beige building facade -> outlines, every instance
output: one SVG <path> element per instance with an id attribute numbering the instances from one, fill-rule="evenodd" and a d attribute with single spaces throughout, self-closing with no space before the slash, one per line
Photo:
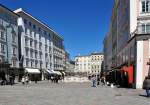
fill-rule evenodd
<path id="1" fill-rule="evenodd" d="M 102 68 L 102 64 L 104 57 L 102 53 L 91 53 L 90 55 L 82 56 L 76 56 L 75 59 L 75 70 L 76 72 L 80 72 L 87 73 L 89 75 L 93 75 L 93 74 L 97 75 L 100 74 Z"/>

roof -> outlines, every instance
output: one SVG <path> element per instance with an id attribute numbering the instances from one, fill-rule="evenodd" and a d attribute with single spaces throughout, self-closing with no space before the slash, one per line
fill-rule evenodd
<path id="1" fill-rule="evenodd" d="M 58 35 L 58 33 L 57 33 L 49 26 L 45 23 L 40 21 L 40 20 L 34 17 L 29 13 L 25 11 L 21 8 L 17 9 L 13 12 L 17 13 L 22 12 L 26 15 L 30 17 L 34 20 L 36 21 L 50 30 L 54 33 L 60 38 L 63 40 L 64 40 L 62 36 Z"/>
<path id="2" fill-rule="evenodd" d="M 21 17 L 19 15 L 12 11 L 12 10 L 1 4 L 0 3 L 0 7 L 1 7 L 7 10 L 12 13 L 18 17 Z"/>
<path id="3" fill-rule="evenodd" d="M 77 55 L 79 56 L 74 56 L 77 57 L 89 57 L 91 55 Z"/>
<path id="4" fill-rule="evenodd" d="M 95 53 L 91 53 L 91 55 L 103 55 L 103 53 L 99 53 L 93 52 Z"/>

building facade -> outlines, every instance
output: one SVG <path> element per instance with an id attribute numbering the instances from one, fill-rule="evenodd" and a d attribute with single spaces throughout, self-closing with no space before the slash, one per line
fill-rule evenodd
<path id="1" fill-rule="evenodd" d="M 18 51 L 18 28 L 17 21 L 19 16 L 12 11 L 5 7 L 6 6 L 0 5 L 0 71 L 4 70 L 5 73 L 6 71 L 6 67 L 10 69 L 11 67 L 11 69 L 15 68 L 15 69 L 19 68 L 19 64 Z"/>
<path id="2" fill-rule="evenodd" d="M 64 71 L 65 64 L 65 52 L 63 42 L 64 41 L 63 38 L 54 31 L 48 26 L 20 8 L 20 9 L 15 10 L 14 12 L 20 16 L 18 20 L 19 32 L 19 43 L 20 47 L 19 52 L 19 57 L 21 62 L 20 65 L 23 69 L 24 68 L 38 69 L 45 73 L 46 70 L 63 71 Z"/>
<path id="3" fill-rule="evenodd" d="M 91 53 L 90 58 L 91 60 L 90 61 L 91 69 L 89 74 L 100 74 L 103 67 L 102 62 L 103 64 L 104 57 L 102 53 Z"/>
<path id="4" fill-rule="evenodd" d="M 102 53 L 91 53 L 90 55 L 84 56 L 76 56 L 75 59 L 75 71 L 78 72 L 83 72 L 88 74 L 89 75 L 93 75 L 93 74 L 97 75 L 101 73 L 102 65 L 102 64 L 104 57 Z"/>
<path id="5" fill-rule="evenodd" d="M 76 56 L 75 59 L 75 72 L 89 73 L 91 69 L 90 62 L 90 56 L 88 55 L 84 56 Z"/>
<path id="6" fill-rule="evenodd" d="M 112 50 L 111 52 L 112 58 L 110 59 L 112 63 L 111 65 L 111 69 L 114 70 L 124 71 L 124 72 L 123 76 L 125 74 L 129 75 L 127 80 L 130 85 L 131 83 L 133 87 L 138 88 L 142 88 L 142 86 L 145 76 L 147 76 L 149 71 L 149 66 L 148 64 L 150 56 L 150 46 L 149 42 L 150 38 L 149 24 L 150 20 L 149 13 L 150 1 L 148 0 L 115 0 L 114 9 L 113 7 L 112 17 L 111 21 L 110 26 L 111 31 L 108 33 L 112 33 L 107 36 L 106 37 L 104 41 L 104 55 L 108 55 L 109 46 L 113 45 L 112 46 Z M 109 65 L 107 57 L 106 56 L 104 62 L 104 67 L 107 67 Z M 107 41 L 110 36 L 111 34 L 112 36 L 112 41 L 107 44 L 106 46 Z"/>

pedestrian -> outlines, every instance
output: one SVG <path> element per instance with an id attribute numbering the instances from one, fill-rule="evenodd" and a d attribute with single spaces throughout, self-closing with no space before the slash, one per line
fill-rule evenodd
<path id="1" fill-rule="evenodd" d="M 143 83 L 143 89 L 146 91 L 147 97 L 150 97 L 150 75 L 146 77 L 145 78 L 145 79 Z"/>
<path id="2" fill-rule="evenodd" d="M 103 75 L 101 79 L 102 85 L 103 87 L 106 83 L 105 75 L 104 77 Z"/>
<path id="3" fill-rule="evenodd" d="M 1 74 L 2 82 L 1 80 L 1 85 L 5 85 L 6 84 L 6 80 L 5 73 L 3 70 Z"/>
<path id="4" fill-rule="evenodd" d="M 25 77 L 26 85 L 28 85 L 29 81 L 29 80 L 28 76 Z"/>
<path id="5" fill-rule="evenodd" d="M 36 74 L 35 76 L 35 81 L 36 85 L 38 80 Z"/>
<path id="6" fill-rule="evenodd" d="M 13 76 L 11 75 L 9 75 L 9 82 L 12 87 L 13 84 Z"/>
<path id="7" fill-rule="evenodd" d="M 100 76 L 98 74 L 97 79 L 97 85 L 100 85 Z"/>
<path id="8" fill-rule="evenodd" d="M 25 77 L 23 76 L 21 81 L 24 86 L 25 83 Z"/>
<path id="9" fill-rule="evenodd" d="M 93 75 L 92 80 L 92 87 L 96 87 L 96 77 L 97 76 Z"/>

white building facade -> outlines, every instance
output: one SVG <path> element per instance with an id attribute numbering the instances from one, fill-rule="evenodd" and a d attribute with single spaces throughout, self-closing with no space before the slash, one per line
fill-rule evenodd
<path id="1" fill-rule="evenodd" d="M 20 8 L 20 9 L 13 11 L 21 17 L 18 20 L 19 30 L 20 28 L 19 38 L 20 50 L 19 48 L 20 55 L 19 55 L 21 63 L 20 66 L 22 66 L 24 68 L 35 68 L 40 70 L 43 72 L 46 70 L 64 71 L 64 69 L 65 63 L 64 65 L 65 57 L 63 41 L 63 38 L 60 36 L 48 26 L 43 23 L 31 15 Z"/>
<path id="2" fill-rule="evenodd" d="M 16 71 L 19 67 L 19 63 L 18 52 L 18 28 L 17 21 L 19 16 L 12 11 L 10 10 L 6 7 L 0 4 L 0 71 L 4 71 L 5 73 L 9 71 L 5 69 L 7 65 L 7 69 L 9 66 L 12 70 L 14 68 Z M 4 65 L 6 64 L 6 66 Z M 13 73 L 13 70 L 12 71 Z"/>

